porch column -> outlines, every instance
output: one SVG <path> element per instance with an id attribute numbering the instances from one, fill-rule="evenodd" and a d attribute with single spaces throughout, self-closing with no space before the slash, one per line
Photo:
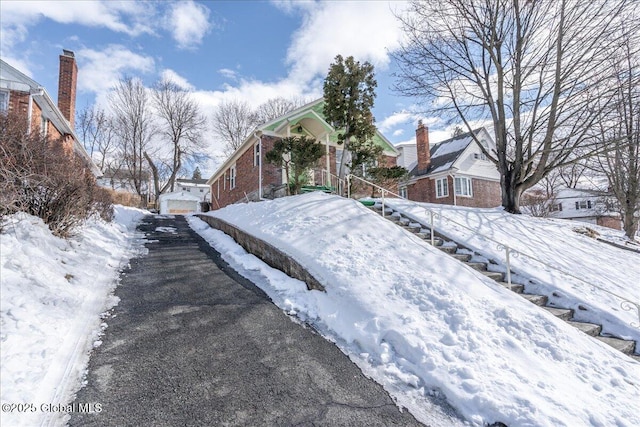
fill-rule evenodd
<path id="1" fill-rule="evenodd" d="M 327 180 L 329 184 L 330 187 L 331 185 L 330 164 L 330 159 L 329 140 L 330 142 L 329 134 L 325 134 L 325 148 L 326 166 Z"/>

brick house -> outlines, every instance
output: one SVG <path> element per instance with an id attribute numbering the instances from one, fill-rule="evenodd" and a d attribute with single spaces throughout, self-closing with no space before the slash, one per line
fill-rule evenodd
<path id="1" fill-rule="evenodd" d="M 284 169 L 264 161 L 265 154 L 273 148 L 275 141 L 287 136 L 305 136 L 313 138 L 325 147 L 325 153 L 319 162 L 320 166 L 310 171 L 310 184 L 321 185 L 331 185 L 338 169 L 343 150 L 338 141 L 338 132 L 325 120 L 323 112 L 324 100 L 321 98 L 257 127 L 255 131 L 245 139 L 243 143 L 219 168 L 207 181 L 211 189 L 211 209 L 218 209 L 237 202 L 277 197 L 286 194 L 287 177 Z M 376 132 L 372 141 L 383 148 L 382 163 L 388 166 L 395 166 L 398 153 L 390 142 L 381 133 Z"/>
<path id="2" fill-rule="evenodd" d="M 468 132 L 430 146 L 429 142 L 428 129 L 420 121 L 416 133 L 416 160 L 409 168 L 409 179 L 400 185 L 400 194 L 408 199 L 420 202 L 437 203 L 473 207 L 495 207 L 501 205 L 500 175 L 495 165 L 485 157 L 475 141 L 479 141 L 489 151 L 495 150 L 495 143 L 484 127 Z M 410 147 L 404 146 L 405 152 Z"/>
<path id="3" fill-rule="evenodd" d="M 60 60 L 58 96 L 58 104 L 54 103 L 52 99 L 44 87 L 15 68 L 0 59 L 0 113 L 9 115 L 25 121 L 27 132 L 39 132 L 50 140 L 60 141 L 65 149 L 70 154 L 74 154 L 82 160 L 96 177 L 102 174 L 93 162 L 76 135 L 74 129 L 75 105 L 77 76 L 78 70 L 73 51 L 63 50 Z"/>

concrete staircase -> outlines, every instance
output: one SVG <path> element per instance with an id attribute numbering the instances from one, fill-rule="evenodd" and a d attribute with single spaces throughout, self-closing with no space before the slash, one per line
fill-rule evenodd
<path id="1" fill-rule="evenodd" d="M 635 354 L 636 342 L 631 340 L 626 340 L 602 334 L 602 326 L 600 325 L 572 320 L 575 310 L 552 306 L 548 305 L 548 296 L 525 293 L 525 285 L 512 283 L 510 287 L 504 280 L 504 273 L 489 270 L 491 262 L 478 261 L 479 256 L 468 249 L 453 241 L 444 238 L 436 232 L 434 239 L 435 246 L 467 266 L 476 270 L 507 288 L 517 293 L 532 303 L 539 306 L 583 332 L 609 345 L 640 362 L 640 354 Z M 387 207 L 385 211 L 385 218 L 424 239 L 426 243 L 431 244 L 431 232 L 427 226 L 414 221 Z M 378 204 L 368 207 L 382 216 L 382 206 Z"/>

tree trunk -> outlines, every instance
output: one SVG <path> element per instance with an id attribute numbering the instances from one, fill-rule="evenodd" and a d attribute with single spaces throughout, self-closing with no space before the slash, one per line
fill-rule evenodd
<path id="1" fill-rule="evenodd" d="M 144 153 L 144 157 L 145 157 L 151 169 L 154 183 L 154 187 L 155 193 L 154 202 L 157 202 L 157 199 L 160 193 L 159 182 L 159 176 L 157 167 L 155 165 L 150 157 L 146 151 Z"/>
<path id="2" fill-rule="evenodd" d="M 624 207 L 623 218 L 623 227 L 625 234 L 625 236 L 631 240 L 634 240 L 636 232 L 638 228 L 638 218 L 634 215 L 635 213 L 634 204 L 627 203 Z"/>
<path id="3" fill-rule="evenodd" d="M 513 171 L 510 170 L 501 175 L 502 206 L 507 213 L 520 214 L 520 196 L 522 192 L 521 186 L 517 184 Z"/>

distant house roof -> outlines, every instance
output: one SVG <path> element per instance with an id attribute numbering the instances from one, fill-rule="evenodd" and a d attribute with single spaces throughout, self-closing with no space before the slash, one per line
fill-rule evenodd
<path id="1" fill-rule="evenodd" d="M 179 178 L 176 180 L 178 183 L 189 184 L 202 185 L 206 185 L 207 183 L 207 179 L 191 179 L 183 178 Z"/>
<path id="2" fill-rule="evenodd" d="M 182 200 L 198 202 L 200 201 L 200 197 L 181 191 L 176 192 L 160 194 L 158 198 L 160 201 L 165 200 Z"/>
<path id="3" fill-rule="evenodd" d="M 430 156 L 431 160 L 428 169 L 419 171 L 416 163 L 410 172 L 410 176 L 422 176 L 437 173 L 444 172 L 452 168 L 456 161 L 474 140 L 473 137 L 474 133 L 477 138 L 484 128 L 479 128 L 470 132 L 464 133 L 446 140 L 440 142 L 430 147 Z"/>

